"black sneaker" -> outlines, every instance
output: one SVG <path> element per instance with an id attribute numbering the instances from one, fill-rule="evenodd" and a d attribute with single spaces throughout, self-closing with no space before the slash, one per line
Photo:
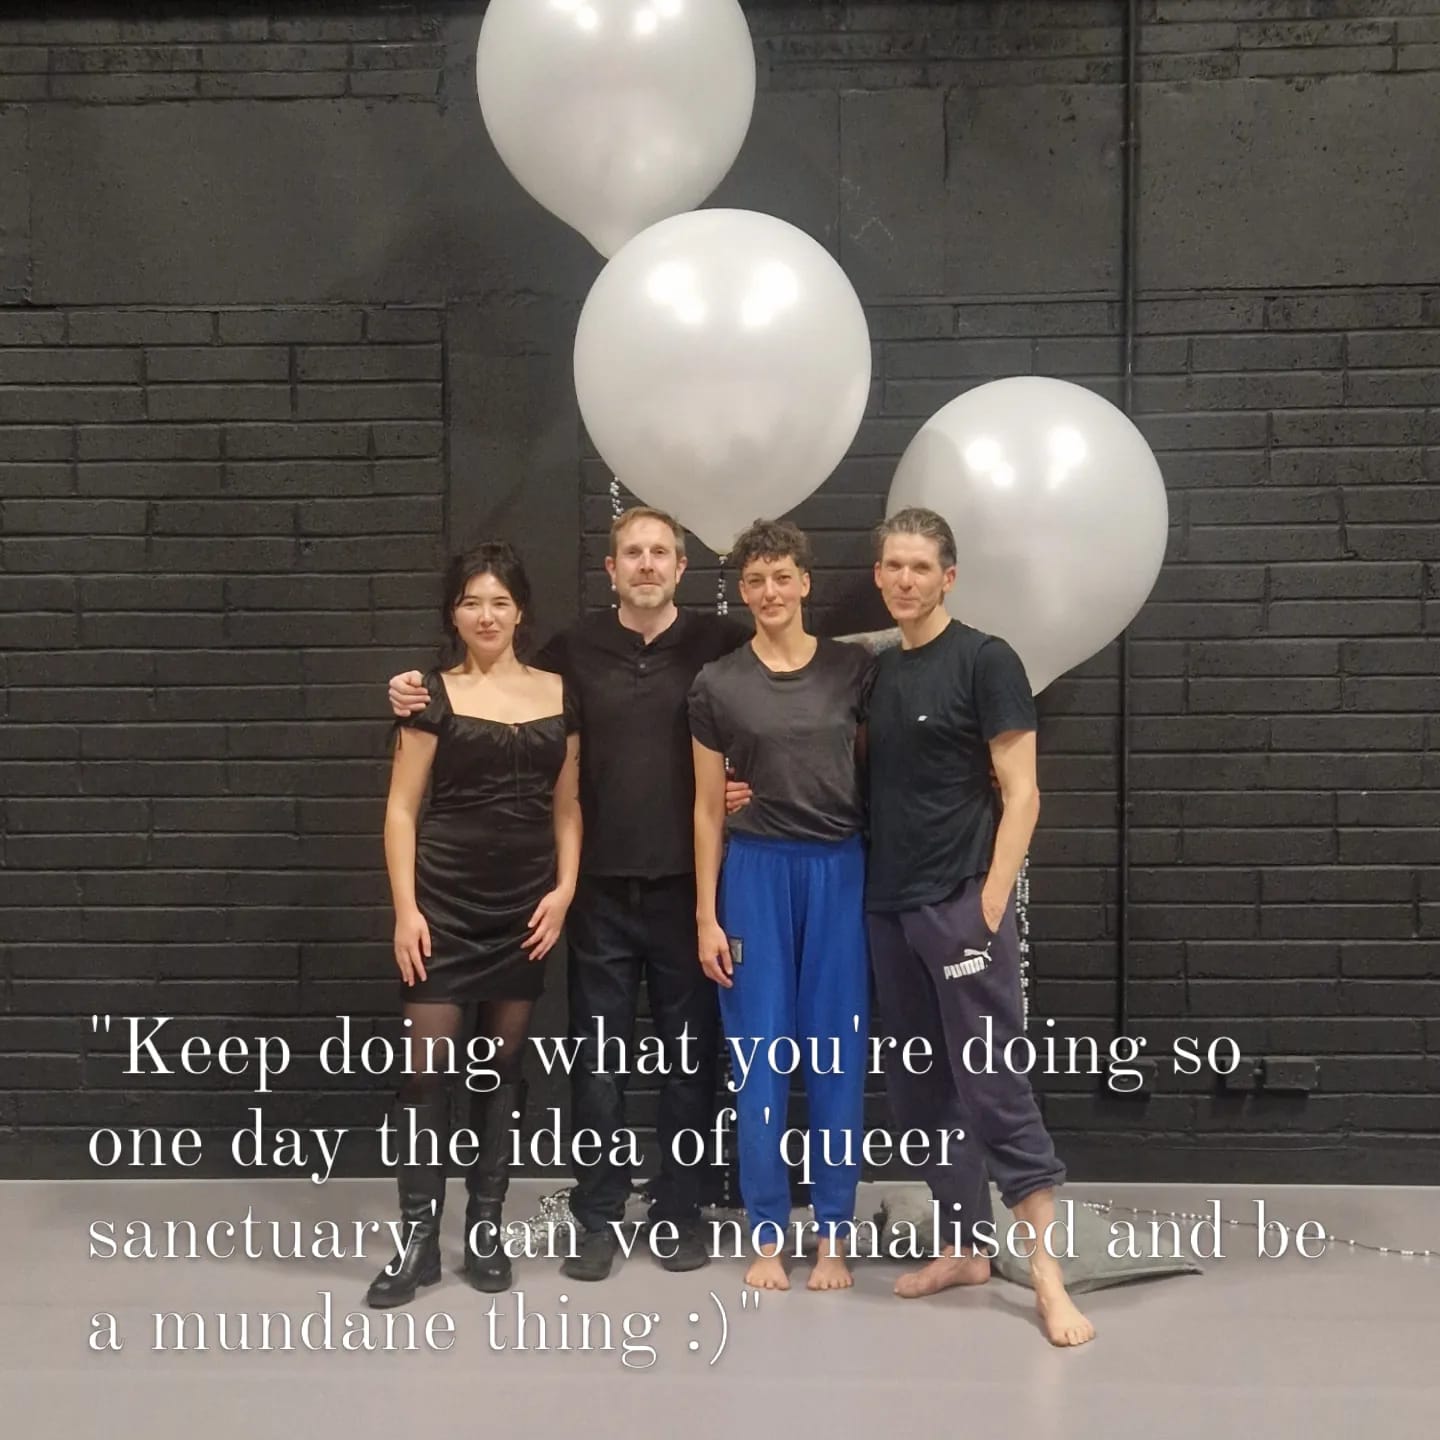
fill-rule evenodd
<path id="1" fill-rule="evenodd" d="M 619 1244 L 613 1229 L 591 1230 L 581 1227 L 578 1232 L 579 1242 L 576 1255 L 565 1259 L 560 1268 L 563 1275 L 570 1279 L 590 1282 L 603 1280 L 609 1276 Z"/>
<path id="2" fill-rule="evenodd" d="M 673 1252 L 660 1256 L 661 1267 L 670 1272 L 684 1272 L 699 1269 L 709 1264 L 711 1259 L 703 1237 L 701 1223 L 697 1220 L 676 1222 L 679 1238 L 672 1244 Z"/>

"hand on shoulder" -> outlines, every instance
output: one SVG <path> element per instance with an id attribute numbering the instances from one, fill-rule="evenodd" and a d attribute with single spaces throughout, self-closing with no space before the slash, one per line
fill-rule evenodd
<path id="1" fill-rule="evenodd" d="M 416 669 L 392 676 L 388 684 L 388 697 L 393 713 L 401 719 L 427 707 L 431 698 L 425 683 L 425 677 Z"/>

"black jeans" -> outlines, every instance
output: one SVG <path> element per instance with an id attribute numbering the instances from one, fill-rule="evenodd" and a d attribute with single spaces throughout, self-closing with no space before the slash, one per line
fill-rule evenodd
<path id="1" fill-rule="evenodd" d="M 648 1216 L 654 1221 L 682 1221 L 696 1217 L 707 1176 L 703 1167 L 677 1165 L 671 1150 L 675 1132 L 689 1127 L 707 1136 L 715 1114 L 719 1032 L 717 990 L 698 964 L 693 875 L 651 879 L 582 876 L 567 919 L 569 1020 L 571 1035 L 582 1040 L 572 1078 L 572 1130 L 594 1129 L 608 1154 L 613 1134 L 626 1125 L 625 1102 L 628 1074 L 617 1072 L 617 1046 L 608 1043 L 603 1058 L 597 1049 L 597 1018 L 602 1019 L 605 1038 L 620 1037 L 626 1048 L 627 1068 L 633 1068 L 635 1019 L 643 976 L 655 1031 L 664 1046 L 669 1076 L 659 1076 L 657 1132 L 661 1163 Z M 631 1175 L 603 1157 L 597 1165 L 578 1167 L 570 1209 L 587 1229 L 601 1229 L 622 1218 L 631 1187 Z M 686 1053 L 696 1073 L 683 1073 L 678 1040 L 687 1026 L 690 1039 Z"/>

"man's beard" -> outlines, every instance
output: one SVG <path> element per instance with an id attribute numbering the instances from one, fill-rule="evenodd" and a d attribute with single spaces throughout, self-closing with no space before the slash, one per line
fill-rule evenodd
<path id="1" fill-rule="evenodd" d="M 663 609 L 673 598 L 673 591 L 667 591 L 663 585 L 657 583 L 651 587 L 638 590 L 632 586 L 627 595 L 621 597 L 632 607 L 640 609 Z"/>

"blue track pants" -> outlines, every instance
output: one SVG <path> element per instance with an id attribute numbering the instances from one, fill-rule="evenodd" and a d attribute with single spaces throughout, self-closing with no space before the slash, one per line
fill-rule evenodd
<path id="1" fill-rule="evenodd" d="M 719 992 L 735 1084 L 741 1193 L 751 1228 L 768 1221 L 785 1228 L 791 1211 L 790 1177 L 780 1142 L 786 1128 L 790 1075 L 776 1071 L 789 1068 L 797 1048 L 809 1111 L 811 1194 L 815 1217 L 821 1226 L 853 1220 L 863 1122 L 864 1081 L 868 1054 L 869 976 L 863 905 L 865 859 L 860 836 L 837 842 L 782 840 L 731 834 L 722 870 L 718 898 L 719 919 L 732 945 L 733 987 Z M 732 1052 L 736 1045 L 751 1062 L 743 1083 Z"/>

